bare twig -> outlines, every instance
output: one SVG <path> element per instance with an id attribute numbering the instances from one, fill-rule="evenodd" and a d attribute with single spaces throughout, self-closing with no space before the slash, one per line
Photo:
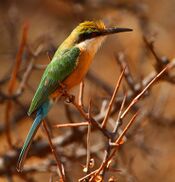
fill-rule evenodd
<path id="1" fill-rule="evenodd" d="M 17 91 L 16 90 L 16 95 L 21 95 L 24 90 L 26 84 L 32 71 L 34 60 L 35 59 L 33 59 L 28 66 L 23 76 L 23 78 Z"/>
<path id="2" fill-rule="evenodd" d="M 42 123 L 45 129 L 49 142 L 52 152 L 56 160 L 58 169 L 59 169 L 59 175 L 62 181 L 65 182 L 65 176 L 63 168 L 63 164 L 61 164 L 61 162 L 58 156 L 58 153 L 57 153 L 55 148 L 53 144 L 50 136 L 49 131 L 47 128 L 46 123 L 45 125 L 45 121 L 42 122 Z"/>
<path id="3" fill-rule="evenodd" d="M 138 101 L 142 96 L 151 86 L 154 82 L 158 79 L 169 69 L 171 65 L 168 64 L 165 68 L 152 79 L 147 85 L 148 86 L 144 86 L 146 87 L 134 98 L 128 106 L 123 113 L 120 118 L 123 119 L 133 105 L 137 102 L 138 102 Z"/>
<path id="4" fill-rule="evenodd" d="M 105 137 L 110 138 L 111 136 L 111 135 L 106 129 L 102 128 L 101 127 L 101 126 L 93 117 L 89 118 L 87 113 L 83 110 L 81 106 L 78 105 L 75 101 L 75 97 L 72 95 L 67 94 L 69 93 L 65 93 L 65 96 L 70 100 L 68 101 L 74 105 L 74 106 L 79 112 L 86 121 L 90 121 L 92 125 L 99 129 L 99 130 L 103 132 L 104 136 L 107 136 Z"/>
<path id="5" fill-rule="evenodd" d="M 121 125 L 122 124 L 122 120 L 121 119 L 120 120 L 121 116 L 124 106 L 126 100 L 127 94 L 125 94 L 123 98 L 123 100 L 120 108 L 116 122 L 116 124 L 113 130 L 113 133 L 116 134 L 117 134 L 118 129 Z"/>
<path id="6" fill-rule="evenodd" d="M 120 66 L 122 70 L 125 69 L 124 76 L 125 76 L 125 80 L 126 80 L 128 84 L 131 89 L 131 91 L 135 93 L 136 92 L 137 92 L 135 85 L 135 82 L 132 76 L 129 68 L 125 59 L 125 54 L 122 52 L 120 52 L 116 55 L 115 56 L 116 59 L 115 59 Z"/>
<path id="7" fill-rule="evenodd" d="M 154 49 L 154 41 L 148 41 L 148 39 L 144 36 L 143 35 L 143 39 L 146 45 L 153 55 L 156 61 L 155 67 L 158 72 L 163 69 L 163 67 L 167 65 L 169 62 L 169 60 L 167 58 L 163 57 L 161 58 L 159 57 Z"/>
<path id="8" fill-rule="evenodd" d="M 121 73 L 116 85 L 115 89 L 112 96 L 108 106 L 107 112 L 104 119 L 102 123 L 102 128 L 106 127 L 107 121 L 112 108 L 115 98 L 121 83 L 125 70 L 124 68 L 122 72 L 123 73 Z"/>
<path id="9" fill-rule="evenodd" d="M 137 112 L 131 119 L 121 134 L 115 142 L 114 145 L 115 143 L 115 147 L 113 151 L 109 157 L 104 161 L 103 162 L 99 168 L 96 172 L 95 175 L 94 174 L 90 180 L 91 181 L 93 181 L 99 174 L 102 169 L 106 166 L 107 166 L 108 162 L 112 159 L 119 147 L 123 137 L 130 127 L 135 120 L 135 119 L 138 114 Z"/>
<path id="10" fill-rule="evenodd" d="M 15 88 L 17 75 L 18 72 L 22 61 L 22 55 L 24 51 L 24 49 L 26 45 L 28 30 L 28 25 L 26 22 L 23 27 L 23 32 L 21 41 L 20 45 L 16 58 L 14 69 L 13 69 L 9 83 L 8 90 L 8 94 L 11 95 L 12 95 Z M 10 147 L 12 147 L 12 142 L 10 128 L 10 115 L 12 107 L 12 102 L 13 101 L 9 100 L 8 101 L 6 104 L 5 115 L 5 119 L 6 133 L 7 141 Z"/>
<path id="11" fill-rule="evenodd" d="M 80 89 L 79 93 L 78 104 L 82 107 L 84 107 L 83 101 L 84 89 L 84 82 L 83 80 L 80 84 Z"/>
<path id="12" fill-rule="evenodd" d="M 72 123 L 60 124 L 54 125 L 55 128 L 59 128 L 72 127 L 86 126 L 90 125 L 89 124 L 89 122 L 83 122 L 79 123 Z"/>
<path id="13" fill-rule="evenodd" d="M 89 173 L 89 169 L 90 159 L 90 139 L 91 129 L 91 125 L 90 121 L 88 125 L 87 140 L 87 153 L 86 164 L 86 168 L 85 166 L 84 170 L 86 173 L 87 175 Z M 91 102 L 90 100 L 88 112 L 88 117 L 91 118 Z"/>

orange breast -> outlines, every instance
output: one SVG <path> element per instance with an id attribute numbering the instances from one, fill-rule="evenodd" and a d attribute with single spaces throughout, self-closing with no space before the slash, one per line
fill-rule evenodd
<path id="1" fill-rule="evenodd" d="M 65 85 L 68 90 L 77 85 L 82 81 L 90 67 L 92 60 L 93 57 L 90 55 L 88 51 L 82 51 L 78 59 L 78 63 L 76 68 L 75 69 L 71 74 L 65 81 L 64 79 L 63 85 Z M 57 91 L 53 93 L 51 97 L 54 98 L 59 96 L 60 94 L 60 89 L 57 90 Z"/>
<path id="2" fill-rule="evenodd" d="M 80 83 L 85 76 L 87 72 L 89 69 L 90 65 L 92 61 L 92 56 L 88 53 L 90 52 L 84 51 L 82 51 L 79 57 L 77 68 L 72 72 L 72 74 L 62 83 L 66 85 L 68 89 L 70 89 L 76 85 Z"/>

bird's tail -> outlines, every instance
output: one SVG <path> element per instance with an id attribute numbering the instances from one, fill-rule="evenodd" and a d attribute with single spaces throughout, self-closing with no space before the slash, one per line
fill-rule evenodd
<path id="1" fill-rule="evenodd" d="M 29 150 L 30 146 L 35 135 L 43 119 L 44 118 L 45 118 L 49 110 L 49 101 L 46 102 L 39 108 L 37 112 L 36 117 L 31 127 L 24 143 L 18 159 L 17 165 L 17 169 L 18 171 L 22 171 L 23 165 L 24 162 Z"/>

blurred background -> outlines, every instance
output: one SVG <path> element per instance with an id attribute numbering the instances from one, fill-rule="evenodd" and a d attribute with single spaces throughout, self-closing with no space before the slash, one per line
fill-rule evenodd
<path id="1" fill-rule="evenodd" d="M 147 0 L 60 0 L 0 0 L 0 111 L 0 181 L 51 181 L 53 176 L 53 181 L 58 181 L 54 166 L 54 159 L 50 151 L 41 151 L 37 154 L 30 152 L 30 158 L 25 162 L 26 169 L 24 173 L 19 175 L 16 171 L 16 161 L 18 153 L 13 159 L 14 151 L 19 151 L 30 127 L 33 119 L 27 116 L 27 110 L 42 75 L 43 70 L 41 65 L 45 65 L 49 63 L 48 54 L 51 58 L 55 51 L 60 44 L 80 22 L 87 20 L 103 20 L 107 26 L 116 25 L 119 27 L 125 27 L 132 28 L 134 31 L 130 33 L 123 33 L 115 35 L 111 35 L 100 49 L 94 60 L 89 73 L 85 80 L 84 101 L 85 106 L 88 107 L 88 102 L 92 99 L 92 110 L 94 117 L 98 114 L 104 102 L 109 100 L 111 94 L 108 91 L 114 88 L 120 73 L 121 69 L 117 62 L 116 58 L 119 53 L 125 55 L 126 62 L 129 67 L 135 83 L 139 83 L 151 73 L 155 70 L 155 58 L 147 47 L 143 38 L 144 37 L 150 41 L 154 41 L 154 49 L 157 55 L 161 58 L 167 58 L 171 61 L 175 55 L 175 0 L 161 0 L 157 1 Z M 115 158 L 114 166 L 118 171 L 109 172 L 108 177 L 114 176 L 114 180 L 123 182 L 138 181 L 144 182 L 149 181 L 155 182 L 162 181 L 171 182 L 175 181 L 175 147 L 174 143 L 175 133 L 175 103 L 174 86 L 172 82 L 162 81 L 153 86 L 149 93 L 136 105 L 141 111 L 141 117 L 138 118 L 138 125 L 130 129 L 126 142 L 120 149 Z M 80 177 L 84 176 L 83 170 L 86 160 L 86 133 L 74 141 L 58 146 L 65 169 L 69 177 L 69 181 L 77 181 Z M 71 122 L 67 115 L 67 106 L 75 122 L 84 121 L 74 108 L 61 99 L 48 114 L 48 124 L 51 128 L 53 137 L 62 137 L 72 131 L 70 128 L 59 129 L 51 127 L 55 124 Z M 103 158 L 106 139 L 102 135 L 99 131 L 94 131 L 91 136 L 92 158 L 95 160 L 94 169 L 100 164 Z M 28 26 L 26 45 L 22 53 L 20 68 L 18 72 L 17 81 L 13 89 L 13 94 L 9 92 L 9 82 L 11 74 L 15 64 L 21 43 L 24 26 Z M 26 67 L 32 61 L 36 64 L 35 68 L 31 72 L 23 90 L 20 95 L 12 99 L 12 105 L 7 113 L 7 103 L 9 100 L 8 95 L 16 94 L 26 71 Z M 11 134 L 13 147 L 9 147 L 6 136 L 5 122 L 9 116 Z M 45 141 L 47 144 L 47 138 L 41 126 L 38 132 L 34 143 Z M 71 92 L 77 96 L 79 87 L 75 87 Z M 129 93 L 131 89 L 124 80 L 123 84 Z M 111 122 L 114 122 L 117 116 L 117 111 L 111 118 Z M 103 88 L 96 80 L 104 82 L 106 89 Z M 53 164 L 46 163 L 52 159 Z M 119 95 L 122 96 L 122 85 Z M 13 157 L 7 159 L 6 154 Z M 113 126 L 109 124 L 109 128 Z"/>

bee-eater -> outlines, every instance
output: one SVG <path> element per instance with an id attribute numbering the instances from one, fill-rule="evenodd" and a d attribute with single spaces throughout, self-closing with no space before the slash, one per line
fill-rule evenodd
<path id="1" fill-rule="evenodd" d="M 77 26 L 68 37 L 59 47 L 55 53 L 51 61 L 48 65 L 44 72 L 37 90 L 32 100 L 28 113 L 29 116 L 36 111 L 36 117 L 32 125 L 25 141 L 18 160 L 17 167 L 18 171 L 22 171 L 23 164 L 31 144 L 32 140 L 42 121 L 47 115 L 51 105 L 52 101 L 62 95 L 61 88 L 61 84 L 65 86 L 66 90 L 70 89 L 81 82 L 88 70 L 95 54 L 107 35 L 122 32 L 132 31 L 132 29 L 126 28 L 120 28 L 114 27 L 110 28 L 106 28 L 103 22 L 101 21 L 96 22 L 92 21 L 85 21 Z"/>

